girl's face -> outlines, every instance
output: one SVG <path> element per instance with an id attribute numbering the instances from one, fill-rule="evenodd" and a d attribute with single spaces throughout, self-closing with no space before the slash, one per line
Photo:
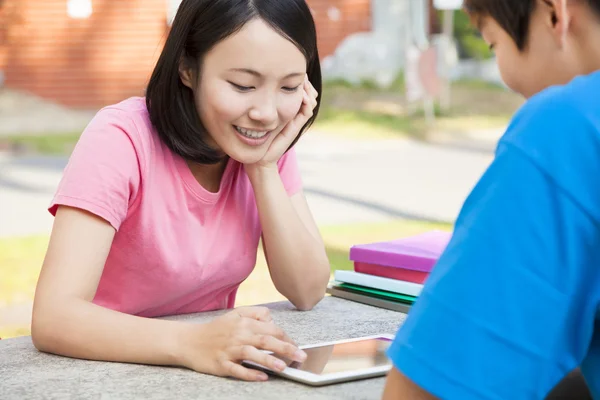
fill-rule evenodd
<path id="1" fill-rule="evenodd" d="M 250 164 L 261 160 L 274 139 L 281 131 L 299 112 L 303 97 L 303 85 L 306 74 L 307 60 L 299 49 L 291 42 L 282 36 L 260 19 L 255 19 L 246 24 L 241 30 L 220 42 L 206 54 L 201 62 L 199 83 L 189 70 L 182 70 L 181 75 L 182 82 L 194 91 L 198 114 L 209 135 L 208 144 L 223 151 L 226 155 L 241 163 Z"/>

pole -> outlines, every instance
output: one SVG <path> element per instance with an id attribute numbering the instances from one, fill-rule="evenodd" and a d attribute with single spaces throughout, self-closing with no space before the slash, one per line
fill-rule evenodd
<path id="1" fill-rule="evenodd" d="M 453 40 L 454 20 L 454 9 L 445 9 L 443 12 L 443 22 L 442 33 L 443 35 L 442 56 L 444 60 L 444 81 L 440 96 L 440 105 L 443 110 L 448 110 L 451 105 L 451 83 L 450 74 L 449 55 L 454 42 Z"/>

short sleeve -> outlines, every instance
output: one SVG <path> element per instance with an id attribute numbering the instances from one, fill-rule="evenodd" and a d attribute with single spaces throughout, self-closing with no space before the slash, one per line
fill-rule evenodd
<path id="1" fill-rule="evenodd" d="M 291 148 L 282 156 L 278 162 L 279 173 L 288 196 L 294 195 L 302 189 L 302 181 L 295 149 Z"/>
<path id="2" fill-rule="evenodd" d="M 78 208 L 94 214 L 106 220 L 118 231 L 127 214 L 129 207 L 135 200 L 140 184 L 139 158 L 131 134 L 137 129 L 130 117 L 122 110 L 107 108 L 97 114 L 83 132 L 70 158 L 49 209 L 53 216 L 60 205 Z"/>
<path id="3" fill-rule="evenodd" d="M 437 397 L 447 399 L 502 399 L 543 398 L 569 372 L 584 360 L 591 344 L 599 301 L 599 234 L 596 222 L 584 211 L 520 150 L 505 144 L 498 148 L 497 156 L 465 203 L 457 221 L 452 239 L 429 277 L 421 295 L 405 321 L 388 353 L 396 368 L 417 384 Z"/>

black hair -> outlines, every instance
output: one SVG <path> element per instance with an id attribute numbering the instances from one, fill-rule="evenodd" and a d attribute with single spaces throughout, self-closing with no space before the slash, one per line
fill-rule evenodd
<path id="1" fill-rule="evenodd" d="M 224 159 L 224 155 L 220 151 L 209 146 L 206 141 L 207 133 L 198 114 L 193 91 L 182 83 L 179 73 L 180 63 L 185 62 L 198 76 L 204 55 L 218 43 L 238 31 L 249 21 L 259 18 L 297 46 L 307 59 L 307 74 L 310 81 L 319 94 L 313 114 L 289 148 L 295 144 L 302 134 L 315 120 L 319 109 L 322 87 L 322 82 L 315 25 L 310 9 L 304 0 L 183 0 L 178 10 L 163 49 L 151 76 L 146 91 L 146 103 L 150 120 L 162 141 L 174 152 L 187 160 L 204 164 L 214 164 Z"/>
<path id="2" fill-rule="evenodd" d="M 536 6 L 537 0 L 465 0 L 463 6 L 467 13 L 479 17 L 488 16 L 494 19 L 510 36 L 513 39 L 519 50 L 524 50 L 527 44 L 527 40 L 529 31 L 530 20 Z M 586 0 L 589 5 L 600 15 L 600 0 Z"/>

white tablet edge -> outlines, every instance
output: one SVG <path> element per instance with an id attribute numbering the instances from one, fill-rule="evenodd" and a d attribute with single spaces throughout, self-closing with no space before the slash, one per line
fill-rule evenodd
<path id="1" fill-rule="evenodd" d="M 319 375 L 289 367 L 282 371 L 273 371 L 266 367 L 245 360 L 244 363 L 270 372 L 274 374 L 300 380 L 306 383 L 312 384 L 316 384 L 328 382 L 333 382 L 341 379 L 343 380 L 352 378 L 372 375 L 376 375 L 388 372 L 392 366 L 388 365 L 373 367 L 364 369 Z M 321 342 L 309 345 L 299 346 L 300 349 L 306 349 L 360 341 L 380 338 L 394 340 L 394 335 L 386 333 L 383 334 L 379 334 L 360 337 L 349 339 L 345 339 L 326 342 Z"/>
<path id="2" fill-rule="evenodd" d="M 311 348 L 327 346 L 336 344 L 340 344 L 360 341 L 373 339 L 382 338 L 392 340 L 394 340 L 394 335 L 386 333 L 382 334 L 379 334 L 360 337 L 350 339 L 346 339 L 338 340 L 327 342 L 321 342 L 314 344 L 299 346 L 300 349 L 307 349 Z"/>
<path id="3" fill-rule="evenodd" d="M 390 371 L 393 365 L 388 365 L 373 367 L 357 370 L 325 374 L 326 375 L 318 375 L 308 372 L 292 368 L 287 368 L 281 372 L 274 372 L 274 374 L 307 383 L 316 385 L 326 383 L 331 383 L 341 381 L 351 380 L 354 378 L 364 378 L 372 376 L 383 375 Z"/>

